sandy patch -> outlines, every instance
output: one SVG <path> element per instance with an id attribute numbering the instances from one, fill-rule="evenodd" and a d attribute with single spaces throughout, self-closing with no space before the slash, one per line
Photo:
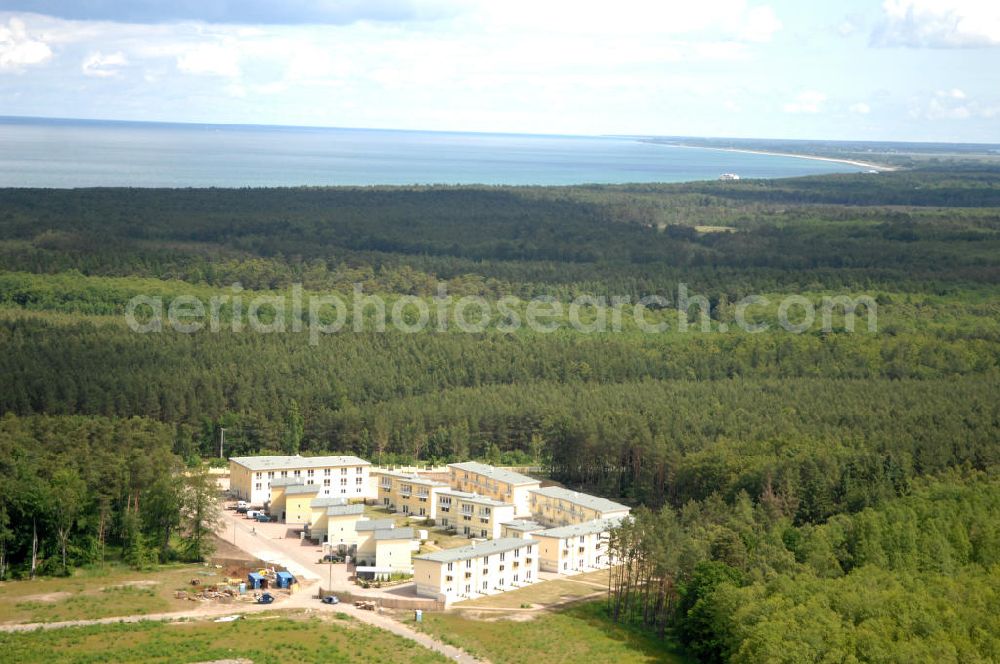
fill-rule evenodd
<path id="1" fill-rule="evenodd" d="M 71 597 L 73 593 L 62 591 L 55 592 L 26 596 L 21 599 L 24 601 L 49 602 L 58 602 Z"/>

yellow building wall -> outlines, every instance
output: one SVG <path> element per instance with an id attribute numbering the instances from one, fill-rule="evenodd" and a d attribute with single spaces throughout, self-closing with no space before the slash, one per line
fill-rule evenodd
<path id="1" fill-rule="evenodd" d="M 359 538 L 356 526 L 362 515 L 348 515 L 342 516 L 327 517 L 327 526 L 328 542 L 335 545 L 342 544 L 350 546 L 359 542 Z"/>
<path id="2" fill-rule="evenodd" d="M 311 519 L 312 509 L 310 504 L 318 495 L 314 492 L 311 493 L 286 495 L 284 501 L 285 523 L 308 523 Z"/>
<path id="3" fill-rule="evenodd" d="M 269 505 L 269 512 L 272 517 L 279 520 L 286 508 L 285 505 L 285 487 L 281 486 L 271 488 L 271 499 Z"/>
<path id="4" fill-rule="evenodd" d="M 380 568 L 389 568 L 400 571 L 409 572 L 412 567 L 412 549 L 411 540 L 384 540 L 376 542 L 376 566 Z"/>

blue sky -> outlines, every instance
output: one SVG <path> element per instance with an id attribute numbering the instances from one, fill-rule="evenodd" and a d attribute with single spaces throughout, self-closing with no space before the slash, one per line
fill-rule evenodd
<path id="1" fill-rule="evenodd" d="M 541 133 L 622 134 L 1000 142 L 1000 2 L 985 0 L 846 0 L 834 3 L 739 0 L 575 2 L 536 0 L 174 0 L 0 0 L 0 115 Z"/>

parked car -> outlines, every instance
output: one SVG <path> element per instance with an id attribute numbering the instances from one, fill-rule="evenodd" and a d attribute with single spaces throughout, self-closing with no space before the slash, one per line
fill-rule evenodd
<path id="1" fill-rule="evenodd" d="M 237 506 L 235 511 L 239 514 L 246 514 L 248 511 L 248 507 L 244 506 Z"/>
<path id="2" fill-rule="evenodd" d="M 254 517 L 257 522 L 270 522 L 271 520 L 270 516 L 262 512 L 257 512 Z"/>
<path id="3" fill-rule="evenodd" d="M 344 556 L 338 554 L 334 554 L 332 553 L 324 555 L 321 561 L 323 563 L 344 563 Z"/>
<path id="4" fill-rule="evenodd" d="M 249 509 L 250 505 L 249 502 L 243 500 L 239 500 L 236 504 L 237 509 L 243 508 L 244 510 Z"/>
<path id="5" fill-rule="evenodd" d="M 250 519 L 256 519 L 257 515 L 261 513 L 260 511 L 256 510 L 248 510 L 246 513 L 246 517 Z"/>
<path id="6" fill-rule="evenodd" d="M 334 605 L 339 603 L 339 599 L 334 595 L 328 595 L 322 598 L 323 603 L 330 605 Z"/>
<path id="7" fill-rule="evenodd" d="M 271 604 L 274 600 L 274 596 L 269 593 L 265 592 L 257 599 L 257 604 Z"/>

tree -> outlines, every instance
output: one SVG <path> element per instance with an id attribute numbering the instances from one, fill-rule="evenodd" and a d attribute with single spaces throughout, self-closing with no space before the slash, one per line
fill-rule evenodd
<path id="1" fill-rule="evenodd" d="M 288 404 L 285 419 L 284 449 L 288 455 L 293 455 L 298 454 L 300 449 L 301 443 L 304 433 L 304 419 L 301 414 L 298 402 L 293 398 Z"/>
<path id="2" fill-rule="evenodd" d="M 86 485 L 75 468 L 66 467 L 58 469 L 53 475 L 51 482 L 51 496 L 54 521 L 62 559 L 63 573 L 68 575 L 67 545 L 86 496 Z"/>
<path id="3" fill-rule="evenodd" d="M 153 564 L 153 554 L 147 544 L 146 539 L 142 531 L 139 515 L 133 510 L 127 510 L 122 516 L 122 541 L 123 547 L 122 556 L 125 563 L 136 569 L 147 569 Z"/>
<path id="4" fill-rule="evenodd" d="M 209 472 L 207 467 L 202 466 L 188 472 L 184 478 L 183 495 L 181 505 L 182 525 L 184 529 L 185 554 L 187 559 L 194 561 L 204 560 L 215 549 L 211 538 L 220 520 L 219 506 L 217 497 L 218 487 L 215 479 Z"/>
<path id="5" fill-rule="evenodd" d="M 182 496 L 177 486 L 177 477 L 169 473 L 164 473 L 155 482 L 146 493 L 143 505 L 143 518 L 147 532 L 154 535 L 159 545 L 159 558 L 161 562 L 167 562 L 170 557 L 170 540 L 171 536 L 180 523 L 181 500 Z"/>

